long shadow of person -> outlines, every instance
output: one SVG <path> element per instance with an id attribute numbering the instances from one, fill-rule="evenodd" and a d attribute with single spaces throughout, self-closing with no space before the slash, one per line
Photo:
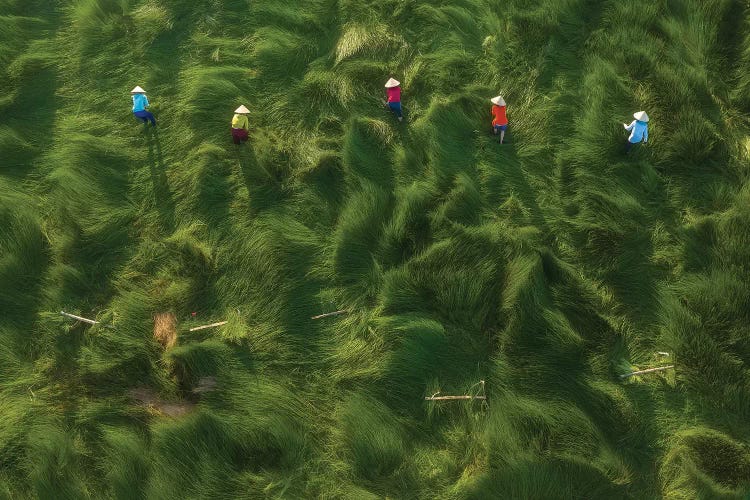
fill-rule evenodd
<path id="1" fill-rule="evenodd" d="M 166 174 L 161 145 L 158 129 L 147 128 L 148 160 L 154 192 L 154 197 L 155 205 L 159 213 L 161 221 L 165 230 L 171 233 L 175 227 L 175 205 Z"/>
<path id="2" fill-rule="evenodd" d="M 267 208 L 280 200 L 282 196 L 282 190 L 281 179 L 273 175 L 258 161 L 253 148 L 250 144 L 246 144 L 235 149 L 235 155 L 241 170 L 244 181 L 249 193 L 250 205 L 254 212 Z"/>
<path id="3" fill-rule="evenodd" d="M 248 190 L 252 192 L 252 186 L 257 183 L 267 181 L 269 180 L 269 176 L 263 174 L 261 169 L 258 166 L 257 160 L 253 148 L 248 144 L 235 147 L 235 157 L 240 167 L 243 178 Z"/>
<path id="4" fill-rule="evenodd" d="M 543 241 L 547 244 L 553 244 L 555 233 L 548 223 L 545 213 L 537 199 L 537 191 L 530 180 L 534 176 L 525 170 L 523 160 L 518 156 L 517 144 L 514 136 L 509 142 L 509 126 L 502 144 L 498 144 L 499 137 L 488 131 L 491 138 L 489 142 L 483 142 L 482 151 L 488 163 L 492 168 L 490 176 L 490 184 L 492 188 L 492 197 L 497 204 L 503 203 L 512 192 L 525 207 L 529 209 L 530 222 L 541 230 L 543 234 Z"/>

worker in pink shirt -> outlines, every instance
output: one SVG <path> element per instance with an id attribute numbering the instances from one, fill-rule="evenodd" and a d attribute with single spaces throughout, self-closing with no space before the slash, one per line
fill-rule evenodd
<path id="1" fill-rule="evenodd" d="M 387 105 L 396 116 L 400 122 L 403 120 L 403 116 L 401 104 L 401 95 L 400 82 L 391 77 L 385 85 L 387 96 Z"/>

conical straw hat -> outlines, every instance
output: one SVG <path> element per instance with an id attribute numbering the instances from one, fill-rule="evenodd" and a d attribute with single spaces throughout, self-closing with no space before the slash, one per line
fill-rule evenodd
<path id="1" fill-rule="evenodd" d="M 643 122 L 648 122 L 649 118 L 646 112 L 645 111 L 641 111 L 634 113 L 634 115 L 633 115 L 635 119 Z"/>
<path id="2" fill-rule="evenodd" d="M 505 106 L 507 104 L 501 96 L 498 96 L 493 98 L 492 97 L 491 102 L 494 104 L 501 106 Z"/>
<path id="3" fill-rule="evenodd" d="M 391 88 L 396 87 L 400 85 L 400 83 L 399 81 L 394 79 L 395 78 L 391 78 L 386 82 L 385 87 L 387 88 Z"/>
<path id="4" fill-rule="evenodd" d="M 146 93 L 144 89 L 139 86 L 137 86 L 129 93 L 133 94 L 140 93 Z"/>
<path id="5" fill-rule="evenodd" d="M 246 114 L 250 113 L 249 109 L 243 105 L 240 105 L 234 112 L 238 114 Z"/>

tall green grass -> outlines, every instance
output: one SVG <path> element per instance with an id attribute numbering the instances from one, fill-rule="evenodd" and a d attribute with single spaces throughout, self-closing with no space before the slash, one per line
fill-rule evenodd
<path id="1" fill-rule="evenodd" d="M 331 1 L 87 0 L 55 4 L 38 0 L 0 0 L 0 251 L 0 498 L 742 498 L 748 494 L 750 388 L 748 310 L 750 240 L 748 27 L 750 12 L 743 2 L 728 0 L 638 3 L 580 0 Z M 642 108 L 652 117 L 649 142 L 625 156 L 623 123 Z M 490 98 L 500 93 L 508 103 L 510 144 L 499 146 L 490 134 Z M 159 126 L 153 130 L 132 119 L 129 91 L 136 84 L 146 87 Z M 230 118 L 239 103 L 250 107 L 251 141 L 238 149 L 229 141 Z M 405 121 L 400 123 L 383 107 L 383 84 L 390 75 L 402 80 Z M 153 336 L 153 315 L 166 312 L 178 318 L 176 346 L 165 350 Z M 174 418 L 133 398 L 133 390 L 148 390 L 160 401 L 188 409 Z M 425 396 L 475 394 L 483 379 L 487 401 L 425 401 Z M 675 371 L 622 379 L 631 370 L 674 363 Z M 92 327 L 58 315 L 63 310 L 101 321 Z M 189 328 L 222 321 L 227 325 L 191 332 Z M 195 391 L 207 379 L 217 382 L 213 391 Z M 316 320 L 311 316 L 340 310 L 347 313 Z"/>

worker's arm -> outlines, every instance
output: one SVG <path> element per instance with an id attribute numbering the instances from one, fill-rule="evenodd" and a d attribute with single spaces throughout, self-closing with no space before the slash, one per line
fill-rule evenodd
<path id="1" fill-rule="evenodd" d="M 646 143 L 648 142 L 648 127 L 645 127 L 644 132 L 643 138 L 643 142 Z"/>
<path id="2" fill-rule="evenodd" d="M 635 124 L 635 120 L 628 125 L 624 123 L 623 124 L 624 128 L 629 131 L 631 131 L 633 128 Z"/>

